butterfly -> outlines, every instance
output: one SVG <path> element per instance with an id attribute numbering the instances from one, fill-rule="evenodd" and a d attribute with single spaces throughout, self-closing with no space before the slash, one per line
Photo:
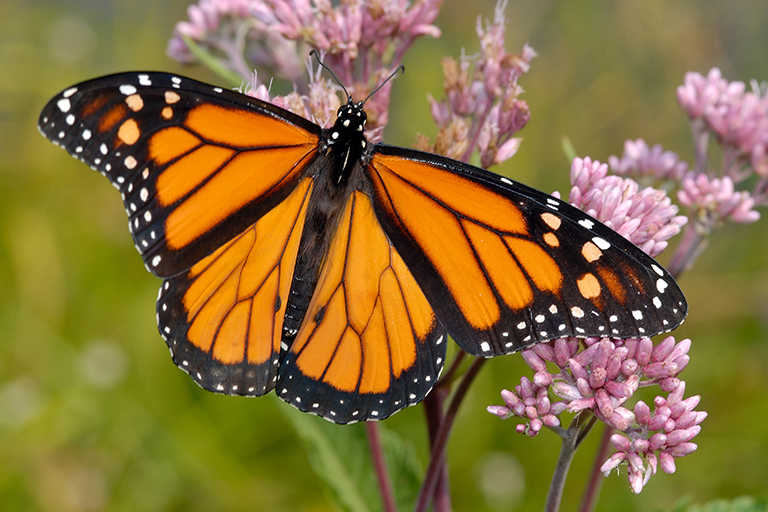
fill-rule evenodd
<path id="1" fill-rule="evenodd" d="M 206 390 L 229 395 L 261 396 L 274 389 L 280 398 L 301 410 L 340 423 L 382 419 L 422 400 L 435 384 L 446 359 L 447 335 L 472 356 L 487 357 L 512 353 L 534 344 L 566 336 L 639 337 L 668 331 L 682 323 L 687 313 L 685 298 L 674 280 L 658 263 L 606 226 L 563 201 L 497 174 L 438 155 L 366 141 L 364 105 L 349 98 L 328 130 L 270 103 L 172 74 L 136 72 L 105 76 L 70 87 L 53 98 L 42 111 L 38 126 L 43 135 L 108 178 L 121 193 L 135 244 L 149 272 L 164 279 L 157 300 L 157 322 L 175 363 Z"/>

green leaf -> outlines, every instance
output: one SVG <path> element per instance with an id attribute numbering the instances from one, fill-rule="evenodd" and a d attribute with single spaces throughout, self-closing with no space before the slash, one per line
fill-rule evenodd
<path id="1" fill-rule="evenodd" d="M 364 424 L 338 425 L 326 421 L 318 417 L 302 413 L 292 408 L 280 407 L 295 428 L 303 444 L 312 468 L 324 483 L 332 498 L 343 510 L 351 512 L 382 512 L 383 507 Z M 381 442 L 398 510 L 409 510 L 413 507 L 423 475 L 423 471 L 413 446 L 394 432 L 387 430 L 379 423 Z"/>
<path id="2" fill-rule="evenodd" d="M 204 65 L 232 84 L 232 86 L 237 87 L 243 84 L 243 78 L 236 73 L 225 66 L 216 57 L 212 55 L 194 41 L 191 37 L 182 34 L 181 38 L 187 46 L 192 54 Z"/>
<path id="3" fill-rule="evenodd" d="M 758 499 L 748 496 L 744 496 L 729 500 L 714 500 L 702 505 L 690 504 L 691 499 L 688 497 L 682 498 L 674 507 L 671 512 L 768 512 L 768 502 L 764 499 Z"/>

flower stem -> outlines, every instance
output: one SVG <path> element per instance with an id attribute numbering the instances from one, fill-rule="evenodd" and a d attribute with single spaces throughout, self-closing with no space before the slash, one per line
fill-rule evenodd
<path id="1" fill-rule="evenodd" d="M 578 510 L 580 512 L 592 512 L 597 504 L 603 480 L 602 473 L 600 469 L 607 458 L 610 446 L 610 438 L 614 430 L 607 425 L 605 425 L 599 446 L 595 456 L 595 459 L 591 473 Z"/>
<path id="2" fill-rule="evenodd" d="M 181 35 L 182 39 L 194 56 L 201 61 L 201 63 L 235 86 L 241 85 L 244 81 L 239 75 L 220 62 L 217 58 L 209 54 L 204 48 L 199 45 L 190 37 L 186 35 Z"/>
<path id="3" fill-rule="evenodd" d="M 457 412 L 471 384 L 487 359 L 479 358 L 472 363 L 459 384 L 441 421 L 435 437 L 431 452 L 430 462 L 416 502 L 415 512 L 425 512 L 431 501 L 439 480 L 442 473 L 446 447 Z"/>
<path id="4" fill-rule="evenodd" d="M 564 435 L 560 453 L 552 478 L 545 505 L 544 512 L 557 512 L 561 503 L 564 487 L 568 472 L 576 451 L 581 442 L 594 425 L 597 419 L 592 415 L 589 415 L 590 419 L 584 426 L 585 414 L 580 414 L 574 419 Z"/>
<path id="5" fill-rule="evenodd" d="M 387 470 L 380 439 L 378 422 L 368 421 L 365 425 L 371 454 L 384 509 L 385 512 L 397 512 L 393 493 Z"/>
<path id="6" fill-rule="evenodd" d="M 708 243 L 708 239 L 699 234 L 694 221 L 686 225 L 683 232 L 683 237 L 680 243 L 676 249 L 667 268 L 671 275 L 676 278 L 692 265 L 705 249 Z"/>
<path id="7" fill-rule="evenodd" d="M 433 390 L 424 401 L 427 423 L 429 434 L 429 441 L 430 449 L 434 446 L 436 438 L 443 419 L 443 411 L 445 399 L 449 391 L 449 387 L 438 387 L 437 384 Z M 433 495 L 433 512 L 451 512 L 450 489 L 448 478 L 448 468 L 446 460 L 444 458 L 441 466 L 438 470 L 440 474 Z"/>

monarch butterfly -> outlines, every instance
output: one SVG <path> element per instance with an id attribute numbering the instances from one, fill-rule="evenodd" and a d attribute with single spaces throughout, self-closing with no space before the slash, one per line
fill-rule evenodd
<path id="1" fill-rule="evenodd" d="M 363 133 L 366 117 L 362 102 L 347 101 L 330 130 L 271 104 L 172 74 L 135 72 L 97 78 L 63 90 L 44 107 L 38 123 L 43 135 L 108 178 L 121 193 L 135 244 L 148 270 L 164 280 L 157 299 L 157 322 L 175 363 L 205 389 L 229 395 L 261 396 L 274 389 L 280 398 L 300 409 L 338 423 L 383 419 L 425 398 L 444 366 L 447 334 L 470 355 L 485 357 L 511 353 L 536 343 L 570 335 L 626 338 L 658 334 L 680 325 L 688 312 L 684 296 L 671 276 L 655 261 L 609 228 L 563 201 L 496 174 L 434 154 L 368 142 Z"/>

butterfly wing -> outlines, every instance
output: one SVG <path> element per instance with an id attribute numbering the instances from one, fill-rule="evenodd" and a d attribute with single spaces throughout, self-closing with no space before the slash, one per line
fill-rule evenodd
<path id="1" fill-rule="evenodd" d="M 260 397 L 275 388 L 284 319 L 302 231 L 312 188 L 312 178 L 305 178 L 287 198 L 252 226 L 183 273 L 166 280 L 161 288 L 157 304 L 158 326 L 170 349 L 174 362 L 205 389 L 220 393 Z"/>
<path id="2" fill-rule="evenodd" d="M 386 237 L 375 217 L 370 198 L 360 191 L 354 191 L 347 201 L 340 221 L 333 235 L 330 248 L 321 267 L 318 282 L 302 324 L 280 367 L 276 389 L 278 396 L 303 411 L 317 414 L 338 423 L 385 418 L 405 407 L 420 402 L 433 386 L 443 366 L 446 352 L 445 334 L 430 305 L 397 251 Z"/>
<path id="3" fill-rule="evenodd" d="M 229 91 L 165 73 L 123 73 L 81 83 L 62 92 L 49 102 L 40 115 L 39 128 L 46 137 L 106 176 L 121 193 L 135 244 L 149 270 L 158 276 L 169 277 L 184 272 L 215 249 L 241 233 L 288 196 L 316 158 L 320 127 L 275 106 Z"/>
<path id="4" fill-rule="evenodd" d="M 687 312 L 686 300 L 671 276 L 656 262 L 624 238 L 581 211 L 560 200 L 503 177 L 444 157 L 396 147 L 379 146 L 366 171 L 373 185 L 373 203 L 378 220 L 433 307 L 438 318 L 458 344 L 472 355 L 488 357 L 512 352 L 539 342 L 566 336 L 604 336 L 622 338 L 653 335 L 670 330 L 683 322 Z"/>

